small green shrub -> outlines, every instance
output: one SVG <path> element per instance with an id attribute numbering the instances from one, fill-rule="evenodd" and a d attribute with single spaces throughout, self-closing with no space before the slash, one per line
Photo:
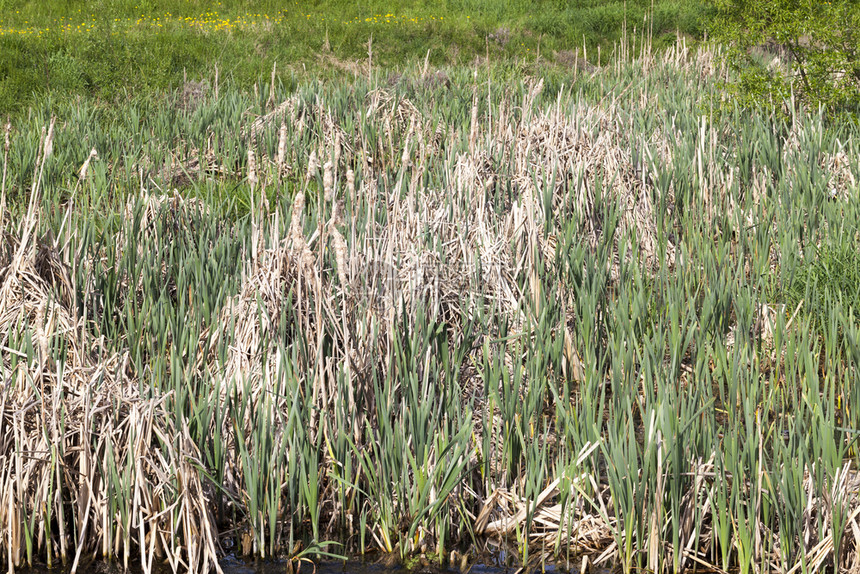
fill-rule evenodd
<path id="1" fill-rule="evenodd" d="M 731 86 L 742 104 L 760 104 L 785 108 L 792 97 L 814 108 L 823 106 L 832 112 L 853 108 L 860 97 L 860 53 L 857 49 L 860 30 L 860 4 L 854 0 L 837 0 L 822 2 L 806 2 L 799 0 L 707 0 L 711 18 L 710 29 L 718 40 L 728 45 L 727 57 L 736 76 Z"/>

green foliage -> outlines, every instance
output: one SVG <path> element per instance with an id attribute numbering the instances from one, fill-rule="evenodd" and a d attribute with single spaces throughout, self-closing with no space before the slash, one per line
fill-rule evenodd
<path id="1" fill-rule="evenodd" d="M 787 109 L 793 96 L 813 108 L 822 106 L 832 111 L 846 110 L 856 104 L 860 95 L 860 4 L 854 0 L 815 1 L 799 0 L 708 0 L 711 18 L 711 30 L 717 40 L 727 44 L 729 61 L 736 75 L 732 88 L 743 104 L 760 104 Z"/>

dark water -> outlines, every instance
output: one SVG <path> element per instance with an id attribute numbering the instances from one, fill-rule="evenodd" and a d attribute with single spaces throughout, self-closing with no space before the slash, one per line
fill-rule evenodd
<path id="1" fill-rule="evenodd" d="M 459 569 L 442 567 L 437 564 L 416 564 L 411 568 L 395 563 L 350 560 L 346 562 L 324 562 L 313 565 L 309 563 L 302 564 L 297 574 L 462 574 Z M 286 563 L 282 561 L 247 561 L 229 557 L 221 561 L 221 566 L 225 574 L 284 574 L 288 571 Z M 520 568 L 515 568 L 488 564 L 473 564 L 468 570 L 468 574 L 515 574 Z M 559 569 L 548 565 L 545 571 L 551 574 L 559 574 Z"/>
<path id="2" fill-rule="evenodd" d="M 556 574 L 579 574 L 581 563 L 579 559 L 568 565 L 558 566 L 549 564 L 541 565 L 525 570 L 518 567 L 503 565 L 504 555 L 487 558 L 488 563 L 473 563 L 463 573 L 457 568 L 443 567 L 436 564 L 415 564 L 411 568 L 395 563 L 352 560 L 345 562 L 324 562 L 313 565 L 305 563 L 297 574 L 519 574 L 535 574 L 539 573 Z M 246 561 L 229 557 L 220 562 L 225 574 L 284 574 L 288 571 L 285 561 Z M 611 574 L 612 570 L 608 568 L 602 568 L 589 564 L 587 570 L 588 574 Z"/>
<path id="3" fill-rule="evenodd" d="M 298 570 L 293 569 L 292 574 L 533 574 L 544 572 L 550 574 L 579 573 L 579 559 L 567 567 L 559 567 L 552 565 L 537 566 L 526 571 L 516 567 L 503 565 L 505 556 L 501 555 L 488 559 L 488 563 L 478 563 L 470 565 L 464 573 L 456 568 L 442 567 L 435 563 L 416 563 L 410 568 L 392 561 L 350 560 L 346 562 L 330 561 L 313 564 L 308 562 L 302 563 Z M 287 562 L 282 560 L 248 560 L 227 556 L 220 563 L 225 574 L 288 574 L 290 570 Z M 100 562 L 78 567 L 79 574 L 142 574 L 138 564 L 130 564 L 129 570 L 124 570 L 121 562 Z M 43 565 L 16 570 L 22 574 L 68 574 L 69 568 L 55 567 L 50 569 Z M 612 570 L 589 565 L 588 572 L 592 574 L 609 574 Z M 169 568 L 165 566 L 153 565 L 153 574 L 171 574 Z"/>

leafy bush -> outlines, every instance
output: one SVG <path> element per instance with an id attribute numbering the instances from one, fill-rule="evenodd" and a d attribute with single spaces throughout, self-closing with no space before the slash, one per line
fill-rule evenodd
<path id="1" fill-rule="evenodd" d="M 712 15 L 711 32 L 728 46 L 728 58 L 736 75 L 732 85 L 736 94 L 746 103 L 785 105 L 793 95 L 804 103 L 815 107 L 821 105 L 832 111 L 854 107 L 860 96 L 860 53 L 857 46 L 860 38 L 860 4 L 854 0 L 811 2 L 796 0 L 708 0 Z"/>

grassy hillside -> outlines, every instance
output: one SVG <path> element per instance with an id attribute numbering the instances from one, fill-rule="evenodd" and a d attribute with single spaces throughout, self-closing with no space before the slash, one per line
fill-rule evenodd
<path id="1" fill-rule="evenodd" d="M 112 104 L 133 95 L 157 94 L 172 89 L 181 89 L 186 80 L 207 81 L 213 89 L 217 65 L 220 82 L 250 89 L 255 82 L 266 81 L 276 63 L 279 77 L 288 84 L 298 79 L 365 74 L 371 36 L 373 65 L 396 67 L 428 57 L 431 65 L 471 65 L 485 57 L 519 69 L 543 65 L 572 66 L 577 52 L 589 51 L 589 59 L 596 61 L 598 45 L 605 59 L 621 36 L 623 27 L 653 30 L 658 45 L 674 40 L 676 31 L 697 36 L 699 8 L 698 0 L 660 0 L 653 3 L 642 0 L 590 0 L 574 4 L 550 0 L 501 2 L 468 0 L 437 2 L 404 2 L 319 0 L 315 2 L 290 2 L 225 0 L 221 2 L 150 0 L 53 1 L 0 1 L 0 114 L 17 113 L 48 96 L 52 101 L 81 97 Z"/>

